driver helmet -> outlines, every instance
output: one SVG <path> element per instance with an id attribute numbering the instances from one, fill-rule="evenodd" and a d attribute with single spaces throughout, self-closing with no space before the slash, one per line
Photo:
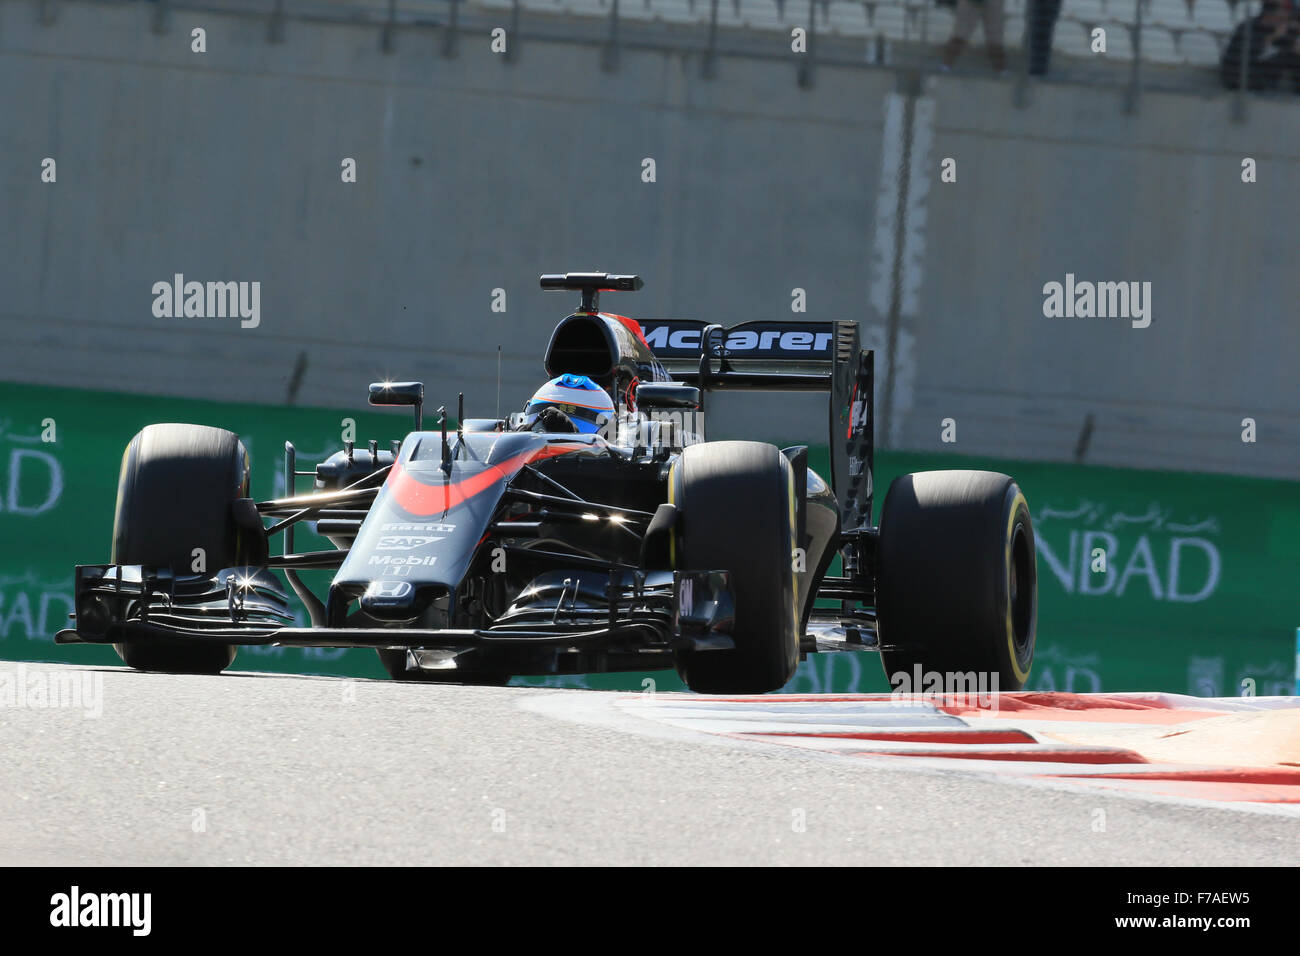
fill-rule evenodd
<path id="1" fill-rule="evenodd" d="M 534 395 L 524 407 L 525 426 L 531 428 L 545 408 L 554 408 L 564 413 L 581 433 L 596 433 L 615 416 L 615 408 L 609 394 L 589 377 L 584 375 L 565 374 L 549 380 Z"/>

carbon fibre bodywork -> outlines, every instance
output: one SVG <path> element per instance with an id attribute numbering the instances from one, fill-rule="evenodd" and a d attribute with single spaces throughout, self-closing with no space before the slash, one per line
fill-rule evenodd
<path id="1" fill-rule="evenodd" d="M 826 391 L 829 400 L 830 481 L 808 469 L 806 446 L 784 449 L 793 483 L 798 607 L 804 632 L 815 613 L 841 625 L 849 645 L 871 644 L 874 532 L 871 526 L 871 353 L 859 349 L 856 323 L 749 323 L 729 329 L 690 320 L 636 321 L 600 311 L 584 285 L 584 306 L 558 324 L 547 349 L 546 372 L 588 374 L 612 395 L 620 415 L 597 435 L 511 430 L 509 421 L 466 420 L 450 431 L 444 415 L 435 430 L 418 427 L 389 449 L 348 447 L 316 466 L 313 492 L 265 502 L 235 501 L 231 520 L 249 535 L 281 536 L 285 546 L 259 566 L 189 575 L 184 569 L 86 565 L 76 571 L 76 626 L 57 635 L 61 643 L 125 643 L 136 639 L 407 649 L 413 667 L 426 670 L 490 667 L 507 673 L 555 673 L 668 667 L 676 654 L 732 648 L 729 568 L 679 571 L 669 557 L 676 513 L 669 496 L 670 474 L 685 446 L 708 437 L 668 422 L 670 404 L 704 413 L 704 395 L 722 389 Z M 309 521 L 335 548 L 311 553 L 294 550 L 293 526 Z M 288 596 L 273 572 L 279 569 L 310 613 L 311 627 L 289 626 Z M 421 417 L 423 386 L 376 384 L 371 400 L 393 391 Z M 296 572 L 323 567 L 336 571 L 323 599 L 304 587 Z M 286 445 L 286 473 L 298 473 L 292 445 Z M 836 556 L 843 558 L 843 576 L 827 576 Z M 835 649 L 806 636 L 803 649 Z"/>

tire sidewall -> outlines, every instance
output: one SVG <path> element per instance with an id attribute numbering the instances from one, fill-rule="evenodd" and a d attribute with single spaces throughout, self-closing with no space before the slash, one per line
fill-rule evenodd
<path id="1" fill-rule="evenodd" d="M 946 687 L 951 674 L 997 675 L 997 690 L 1021 690 L 1029 678 L 1036 635 L 1037 586 L 1035 545 L 1028 503 L 1017 484 L 1009 476 L 976 472 L 941 472 L 899 476 L 891 485 L 882 510 L 877 608 L 882 646 L 882 662 L 892 686 L 899 670 L 914 678 L 918 664 L 923 673 L 943 673 Z M 976 497 L 935 504 L 947 494 L 958 500 L 964 484 L 979 483 L 982 493 Z M 1016 601 L 1012 602 L 1011 568 L 1017 567 Z M 917 487 L 924 482 L 927 501 L 920 504 Z"/>
<path id="2" fill-rule="evenodd" d="M 194 549 L 203 549 L 206 574 L 238 565 L 241 550 L 240 533 L 234 521 L 230 503 L 249 494 L 250 474 L 248 451 L 234 432 L 198 425 L 157 424 L 148 426 L 131 439 L 124 453 L 120 472 L 110 560 L 115 564 L 167 567 L 177 574 L 193 574 Z M 144 670 L 216 673 L 233 663 L 236 646 L 211 643 L 183 643 L 183 639 L 157 639 L 112 645 L 128 666 Z"/>
<path id="3" fill-rule="evenodd" d="M 681 521 L 672 538 L 673 566 L 685 570 L 725 570 L 731 573 L 735 606 L 734 651 L 681 652 L 678 669 L 690 686 L 712 692 L 766 692 L 783 686 L 793 675 L 799 663 L 799 609 L 798 580 L 793 567 L 795 540 L 795 486 L 791 465 L 775 446 L 752 442 L 718 442 L 687 447 L 674 464 L 669 475 L 669 498 L 681 511 Z M 715 471 L 729 454 L 737 460 L 736 475 L 729 476 Z M 717 486 L 704 491 L 703 484 L 727 482 L 726 500 L 719 504 Z M 715 473 L 706 475 L 696 464 L 706 462 Z M 762 528 L 771 528 L 770 536 L 760 533 Z M 718 542 L 735 540 L 729 547 Z"/>

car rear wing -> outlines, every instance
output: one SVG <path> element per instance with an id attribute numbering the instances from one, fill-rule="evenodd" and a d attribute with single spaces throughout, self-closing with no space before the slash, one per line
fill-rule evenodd
<path id="1" fill-rule="evenodd" d="M 861 349 L 857 323 L 850 321 L 752 321 L 729 327 L 688 319 L 640 320 L 646 343 L 675 380 L 707 390 L 822 391 L 829 392 L 829 443 L 833 486 L 841 509 L 843 529 L 847 532 L 870 527 L 873 489 L 873 460 L 874 378 L 873 351 Z"/>

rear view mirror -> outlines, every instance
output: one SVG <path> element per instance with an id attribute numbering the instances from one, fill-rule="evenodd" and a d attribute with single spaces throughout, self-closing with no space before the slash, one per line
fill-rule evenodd
<path id="1" fill-rule="evenodd" d="M 369 385 L 369 404 L 377 406 L 397 406 L 422 405 L 424 396 L 424 388 L 421 382 L 378 382 Z"/>
<path id="2" fill-rule="evenodd" d="M 701 396 L 700 389 L 696 387 L 677 383 L 645 383 L 639 385 L 636 390 L 637 407 L 643 409 L 678 409 L 699 410 L 701 406 Z"/>
<path id="3" fill-rule="evenodd" d="M 422 382 L 386 382 L 370 383 L 368 400 L 370 405 L 379 406 L 415 406 L 415 431 L 422 431 L 422 408 L 424 396 L 424 387 Z"/>

